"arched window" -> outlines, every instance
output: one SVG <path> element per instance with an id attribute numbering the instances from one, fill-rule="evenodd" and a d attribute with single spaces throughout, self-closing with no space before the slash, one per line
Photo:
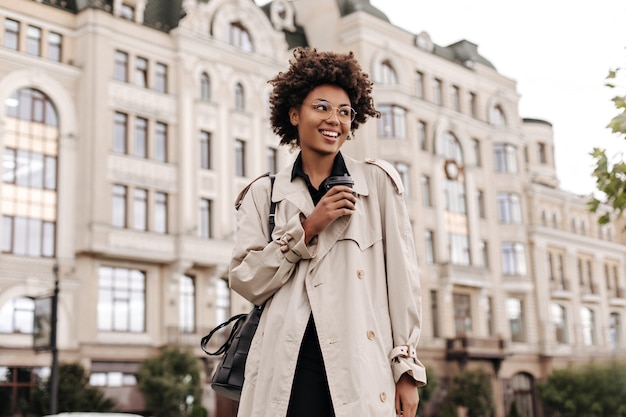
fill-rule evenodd
<path id="1" fill-rule="evenodd" d="M 24 88 L 15 92 L 6 100 L 3 159 L 2 252 L 34 257 L 53 257 L 55 253 L 55 243 L 57 208 L 57 164 L 59 140 L 58 117 L 55 107 L 49 98 L 39 90 Z"/>
<path id="2" fill-rule="evenodd" d="M 460 143 L 456 137 L 452 132 L 446 131 L 443 136 L 440 143 L 442 148 L 437 151 L 445 160 L 443 168 L 445 181 L 444 190 L 446 199 L 445 202 L 445 213 L 450 262 L 456 265 L 470 265 L 469 232 L 466 205 L 466 191 L 464 173 L 464 159 L 462 149 Z"/>
<path id="3" fill-rule="evenodd" d="M 210 79 L 207 73 L 203 72 L 200 77 L 200 97 L 202 101 L 210 101 L 211 99 L 211 90 Z"/>
<path id="4" fill-rule="evenodd" d="M 232 45 L 237 47 L 247 52 L 253 52 L 254 50 L 252 39 L 248 31 L 244 25 L 240 22 L 232 22 L 229 27 L 228 38 L 228 42 Z"/>
<path id="5" fill-rule="evenodd" d="M 393 67 L 389 61 L 383 61 L 380 66 L 380 77 L 379 82 L 383 84 L 397 84 L 398 82 L 397 76 L 395 71 Z"/>
<path id="6" fill-rule="evenodd" d="M 490 121 L 493 126 L 500 127 L 506 126 L 506 119 L 502 108 L 498 105 L 492 108 L 490 115 Z"/>
<path id="7" fill-rule="evenodd" d="M 245 110 L 245 96 L 244 89 L 241 83 L 237 83 L 235 86 L 234 92 L 235 100 L 235 109 L 242 111 Z"/>
<path id="8" fill-rule="evenodd" d="M 534 390 L 533 384 L 534 384 L 532 376 L 525 373 L 518 373 L 513 376 L 511 380 L 511 387 L 513 394 L 516 407 L 520 416 L 523 417 L 535 417 L 534 404 L 534 400 L 533 396 Z"/>

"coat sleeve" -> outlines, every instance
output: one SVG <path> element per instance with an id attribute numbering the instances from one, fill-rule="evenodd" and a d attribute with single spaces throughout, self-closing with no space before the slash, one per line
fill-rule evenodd
<path id="1" fill-rule="evenodd" d="M 387 175 L 381 171 L 377 172 L 377 187 L 381 210 L 383 234 L 385 245 L 385 260 L 388 297 L 394 347 L 388 354 L 396 383 L 405 372 L 411 375 L 417 382 L 419 386 L 426 385 L 426 374 L 424 366 L 417 357 L 417 345 L 420 337 L 422 321 L 422 303 L 417 258 L 412 230 L 403 194 L 403 189 L 398 175 L 394 168 L 382 165 Z"/>
<path id="2" fill-rule="evenodd" d="M 268 179 L 253 182 L 247 191 L 238 201 L 237 218 L 237 232 L 229 269 L 229 284 L 231 288 L 253 304 L 260 305 L 266 301 L 290 279 L 299 260 L 312 257 L 311 251 L 314 247 L 308 247 L 304 242 L 304 233 L 299 215 L 295 216 L 275 231 L 280 234 L 279 238 L 268 242 L 269 228 L 270 183 Z"/>

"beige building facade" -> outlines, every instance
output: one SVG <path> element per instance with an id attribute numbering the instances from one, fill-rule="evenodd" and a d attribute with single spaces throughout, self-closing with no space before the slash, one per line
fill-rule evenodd
<path id="1" fill-rule="evenodd" d="M 0 146 L 3 162 L 0 274 L 0 416 L 18 415 L 19 398 L 27 396 L 37 376 L 46 377 L 51 361 L 50 351 L 33 349 L 33 337 L 46 329 L 34 324 L 39 299 L 51 295 L 56 278 L 59 290 L 57 345 L 61 362 L 79 361 L 90 373 L 90 383 L 116 398 L 123 411 L 146 412 L 135 384 L 140 361 L 172 345 L 190 346 L 204 364 L 205 378 L 215 365 L 199 348 L 200 337 L 231 315 L 249 309 L 247 303 L 229 291 L 225 280 L 235 229 L 234 199 L 240 190 L 257 175 L 286 166 L 296 155 L 279 147 L 268 123 L 269 79 L 287 66 L 293 48 L 302 45 L 342 52 L 353 51 L 374 81 L 375 102 L 383 117 L 360 127 L 344 151 L 357 158 L 376 157 L 393 162 L 403 179 L 421 268 L 424 308 L 420 356 L 443 387 L 461 369 L 482 367 L 491 373 L 498 417 L 515 401 L 524 417 L 543 416 L 533 387 L 555 368 L 626 355 L 626 253 L 621 224 L 600 225 L 586 207 L 587 198 L 560 190 L 555 168 L 552 126 L 548 121 L 521 118 L 515 80 L 501 74 L 466 39 L 444 47 L 433 42 L 427 32 L 412 33 L 392 25 L 382 11 L 360 0 L 276 0 L 261 8 L 250 0 L 14 0 L 0 3 Z M 227 416 L 233 411 L 206 386 L 201 401 L 213 416 Z M 436 397 L 428 410 L 434 413 L 442 398 Z"/>

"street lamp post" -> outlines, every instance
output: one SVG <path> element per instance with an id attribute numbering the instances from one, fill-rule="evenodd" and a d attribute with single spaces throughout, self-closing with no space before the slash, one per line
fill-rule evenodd
<path id="1" fill-rule="evenodd" d="M 51 382 L 50 387 L 50 414 L 56 414 L 58 406 L 58 360 L 57 337 L 57 318 L 58 302 L 59 286 L 58 265 L 54 265 L 53 269 L 54 277 L 54 291 L 52 299 L 51 318 L 51 329 L 50 342 L 52 357 L 52 361 L 50 379 Z"/>

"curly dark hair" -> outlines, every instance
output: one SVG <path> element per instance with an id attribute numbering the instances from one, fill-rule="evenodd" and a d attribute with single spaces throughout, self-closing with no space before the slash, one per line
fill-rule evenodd
<path id="1" fill-rule="evenodd" d="M 319 52 L 315 49 L 301 48 L 296 48 L 293 53 L 295 59 L 291 61 L 289 69 L 285 72 L 281 72 L 267 82 L 273 85 L 273 90 L 269 100 L 271 111 L 270 120 L 273 132 L 279 136 L 281 145 L 289 145 L 293 148 L 299 147 L 299 140 L 297 128 L 291 124 L 289 114 L 290 108 L 300 108 L 302 102 L 308 93 L 317 86 L 328 84 L 338 86 L 347 92 L 351 105 L 356 110 L 356 116 L 350 127 L 351 131 L 356 130 L 360 124 L 364 123 L 368 117 L 380 117 L 380 113 L 375 109 L 372 96 L 372 84 L 368 74 L 364 72 L 352 52 L 345 54 L 330 52 Z"/>

